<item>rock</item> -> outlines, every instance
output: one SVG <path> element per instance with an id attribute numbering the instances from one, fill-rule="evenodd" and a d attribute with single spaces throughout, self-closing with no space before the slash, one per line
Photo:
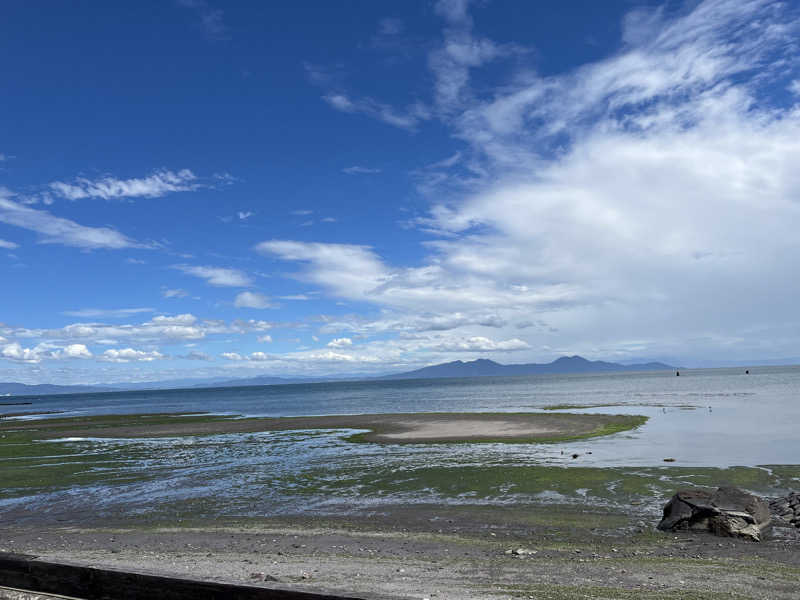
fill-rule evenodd
<path id="1" fill-rule="evenodd" d="M 770 515 L 769 506 L 766 501 L 733 487 L 722 487 L 713 492 L 701 490 L 680 490 L 670 500 L 664 508 L 662 521 L 658 524 L 658 529 L 668 531 L 687 529 L 705 531 L 724 537 L 740 537 L 760 542 L 762 531 L 770 524 Z"/>

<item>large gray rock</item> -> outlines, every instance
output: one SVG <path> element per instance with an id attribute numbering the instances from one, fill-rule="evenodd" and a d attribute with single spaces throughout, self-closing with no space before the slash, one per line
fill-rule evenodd
<path id="1" fill-rule="evenodd" d="M 668 531 L 684 529 L 707 531 L 719 536 L 745 538 L 760 542 L 763 530 L 770 524 L 770 512 L 768 502 L 734 487 L 720 487 L 716 491 L 692 490 L 679 490 L 664 507 L 664 515 L 657 529 Z"/>

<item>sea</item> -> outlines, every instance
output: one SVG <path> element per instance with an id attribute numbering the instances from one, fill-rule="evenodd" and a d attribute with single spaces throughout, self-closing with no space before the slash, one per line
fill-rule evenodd
<path id="1" fill-rule="evenodd" d="M 111 414 L 196 413 L 250 417 L 419 412 L 536 412 L 556 408 L 571 412 L 645 415 L 650 419 L 638 429 L 603 437 L 555 444 L 473 444 L 387 445 L 350 443 L 342 439 L 355 430 L 294 431 L 144 439 L 67 439 L 52 445 L 86 457 L 91 470 L 107 469 L 103 477 L 73 478 L 60 490 L 23 490 L 0 497 L 0 513 L 22 508 L 52 511 L 60 507 L 74 510 L 88 500 L 94 507 L 131 513 L 152 510 L 154 506 L 201 503 L 225 514 L 273 513 L 322 510 L 326 507 L 400 501 L 458 501 L 470 498 L 469 485 L 448 495 L 434 485 L 385 493 L 375 481 L 397 481 L 419 470 L 428 475 L 468 469 L 538 467 L 637 469 L 758 467 L 800 465 L 800 367 L 753 367 L 730 369 L 701 369 L 655 372 L 345 382 L 14 397 L 32 404 L 13 408 L 54 413 L 21 417 L 27 419 Z M 519 496 L 502 492 L 502 484 L 491 501 L 517 501 Z M 48 465 L 57 464 L 63 452 L 54 452 Z M 13 481 L 5 481 L 6 489 L 14 487 Z"/>

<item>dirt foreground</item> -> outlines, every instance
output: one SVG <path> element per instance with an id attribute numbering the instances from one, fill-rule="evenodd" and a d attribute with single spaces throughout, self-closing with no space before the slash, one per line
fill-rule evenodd
<path id="1" fill-rule="evenodd" d="M 504 507 L 419 505 L 383 507 L 377 512 L 346 516 L 272 518 L 233 522 L 167 524 L 124 521 L 88 524 L 80 523 L 2 528 L 0 550 L 38 555 L 43 559 L 120 569 L 282 588 L 350 594 L 369 598 L 488 599 L 728 599 L 787 599 L 800 597 L 800 542 L 794 528 L 774 529 L 770 538 L 760 544 L 696 534 L 664 534 L 653 529 L 659 515 L 625 515 L 577 507 L 552 506 Z"/>

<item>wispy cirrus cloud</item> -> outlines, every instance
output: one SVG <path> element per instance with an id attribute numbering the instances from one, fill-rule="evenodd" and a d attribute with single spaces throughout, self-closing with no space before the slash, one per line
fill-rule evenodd
<path id="1" fill-rule="evenodd" d="M 78 310 L 61 312 L 65 315 L 84 318 L 126 318 L 138 314 L 155 312 L 154 308 L 138 308 L 116 309 L 98 309 L 88 308 Z"/>
<path id="2" fill-rule="evenodd" d="M 331 92 L 324 95 L 323 99 L 332 107 L 341 112 L 363 114 L 399 128 L 413 131 L 421 122 L 431 118 L 431 113 L 426 106 L 418 102 L 412 104 L 402 109 L 398 109 L 387 104 L 379 102 L 369 97 L 361 98 L 353 98 L 343 92 Z"/>
<path id="3" fill-rule="evenodd" d="M 138 242 L 113 229 L 105 227 L 90 227 L 81 225 L 68 219 L 56 216 L 47 211 L 34 209 L 10 200 L 13 194 L 4 188 L 0 188 L 0 221 L 14 226 L 23 228 L 40 234 L 40 243 L 51 244 L 58 244 L 87 249 L 154 248 L 153 244 Z"/>
<path id="4" fill-rule="evenodd" d="M 243 272 L 237 269 L 207 266 L 197 266 L 184 264 L 172 265 L 172 268 L 180 271 L 186 274 L 206 280 L 207 283 L 213 286 L 224 287 L 248 287 L 252 285 L 252 280 Z"/>
<path id="5" fill-rule="evenodd" d="M 161 291 L 162 297 L 167 298 L 183 298 L 188 296 L 188 292 L 182 289 L 178 288 L 163 288 Z"/>
<path id="6" fill-rule="evenodd" d="M 48 185 L 51 192 L 66 199 L 75 200 L 90 198 L 100 198 L 106 200 L 125 198 L 155 198 L 162 197 L 170 193 L 191 191 L 200 188 L 197 178 L 191 170 L 183 169 L 176 172 L 168 170 L 161 170 L 142 178 L 121 179 L 111 176 L 106 176 L 92 180 L 80 177 L 71 182 L 54 181 Z"/>
<path id="7" fill-rule="evenodd" d="M 191 10 L 195 13 L 199 20 L 199 25 L 205 36 L 210 40 L 224 40 L 229 38 L 229 31 L 223 20 L 224 11 L 213 7 L 205 0 L 176 0 L 178 5 Z"/>
<path id="8" fill-rule="evenodd" d="M 381 169 L 370 168 L 362 166 L 357 165 L 341 169 L 343 173 L 352 175 L 355 174 L 373 174 L 382 173 Z"/>
<path id="9" fill-rule="evenodd" d="M 19 244 L 9 241 L 2 239 L 0 239 L 0 248 L 13 250 L 19 247 Z"/>

